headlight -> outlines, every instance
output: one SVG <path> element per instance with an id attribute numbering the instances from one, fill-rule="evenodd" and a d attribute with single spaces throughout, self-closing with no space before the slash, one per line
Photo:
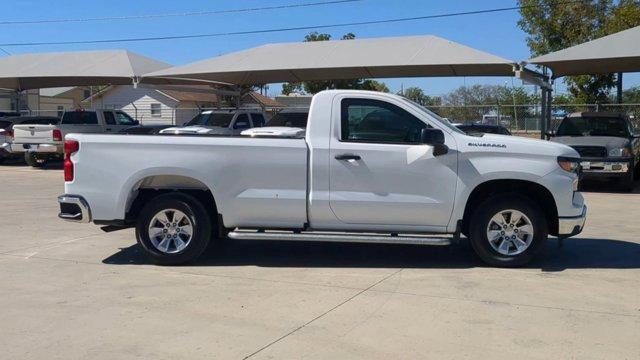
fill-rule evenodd
<path id="1" fill-rule="evenodd" d="M 568 172 L 577 173 L 579 172 L 580 166 L 579 159 L 564 157 L 558 157 L 557 162 L 558 160 L 558 165 L 564 170 Z"/>
<path id="2" fill-rule="evenodd" d="M 627 157 L 631 156 L 631 151 L 629 148 L 625 147 L 623 148 L 617 148 L 611 149 L 608 151 L 608 155 L 612 157 Z"/>

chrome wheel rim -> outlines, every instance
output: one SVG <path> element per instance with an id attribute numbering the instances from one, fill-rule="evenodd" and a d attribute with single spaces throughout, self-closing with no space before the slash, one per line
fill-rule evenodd
<path id="1" fill-rule="evenodd" d="M 510 209 L 504 210 L 497 213 L 491 218 L 487 227 L 487 238 L 492 248 L 497 252 L 503 255 L 512 256 L 520 254 L 528 249 L 533 240 L 534 234 L 532 223 L 530 219 L 523 213 L 517 210 Z"/>
<path id="2" fill-rule="evenodd" d="M 153 246 L 162 253 L 171 254 L 177 253 L 185 249 L 189 244 L 193 235 L 193 225 L 187 214 L 175 209 L 164 209 L 154 215 L 149 224 L 148 231 L 149 238 Z"/>

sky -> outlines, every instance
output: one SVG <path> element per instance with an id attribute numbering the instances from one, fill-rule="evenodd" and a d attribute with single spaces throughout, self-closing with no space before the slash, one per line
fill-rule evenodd
<path id="1" fill-rule="evenodd" d="M 308 7 L 237 13 L 128 20 L 116 20 L 54 24 L 26 24 L 0 25 L 0 43 L 42 42 L 185 35 L 282 28 L 431 15 L 517 6 L 515 0 L 454 0 L 363 0 L 357 2 Z M 519 12 L 512 11 L 395 23 L 324 29 L 318 30 L 338 38 L 351 31 L 359 38 L 411 35 L 435 35 L 518 62 L 528 59 L 530 54 L 526 42 L 526 34 L 518 28 Z M 38 20 L 140 15 L 236 9 L 306 3 L 321 0 L 237 0 L 232 2 L 217 0 L 166 1 L 138 0 L 83 1 L 71 0 L 23 0 L 3 2 L 0 21 Z M 118 49 L 123 48 L 176 65 L 180 65 L 268 43 L 301 41 L 310 30 L 296 30 L 284 32 L 192 39 L 100 44 L 28 46 L 7 46 L 2 48 L 12 54 L 73 50 Z M 460 86 L 477 84 L 522 85 L 518 79 L 499 77 L 449 77 L 437 78 L 382 79 L 394 93 L 402 87 L 419 86 L 429 95 L 442 95 Z M 625 88 L 640 83 L 638 73 L 625 76 Z M 280 85 L 270 87 L 269 96 L 280 92 Z M 566 90 L 561 83 L 555 89 L 561 93 Z"/>

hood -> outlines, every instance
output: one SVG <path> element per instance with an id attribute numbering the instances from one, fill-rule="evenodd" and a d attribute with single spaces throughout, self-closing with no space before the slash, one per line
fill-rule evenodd
<path id="1" fill-rule="evenodd" d="M 625 147 L 629 144 L 629 140 L 625 138 L 618 137 L 602 136 L 560 136 L 560 137 L 552 137 L 550 141 L 571 146 L 598 146 L 605 147 L 608 149 Z"/>
<path id="2" fill-rule="evenodd" d="M 512 153 L 534 154 L 541 155 L 558 156 L 579 157 L 579 154 L 569 146 L 540 139 L 536 139 L 517 136 L 490 134 L 484 134 L 482 137 L 470 136 L 465 137 L 467 147 L 470 149 L 485 149 L 488 151 L 504 151 Z"/>
<path id="3" fill-rule="evenodd" d="M 189 126 L 185 127 L 173 127 L 165 129 L 160 132 L 162 134 L 205 134 L 218 133 L 218 131 L 223 132 L 227 128 L 215 127 L 193 126 Z"/>

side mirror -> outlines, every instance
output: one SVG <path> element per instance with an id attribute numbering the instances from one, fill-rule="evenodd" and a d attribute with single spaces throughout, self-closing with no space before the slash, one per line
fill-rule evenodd
<path id="1" fill-rule="evenodd" d="M 136 125 L 140 125 L 140 121 L 136 120 L 134 120 L 133 123 L 133 125 L 138 126 Z"/>
<path id="2" fill-rule="evenodd" d="M 548 139 L 555 136 L 555 131 L 548 131 L 544 133 L 546 134 L 545 135 L 547 139 Z"/>
<path id="3" fill-rule="evenodd" d="M 439 129 L 429 128 L 423 128 L 421 134 L 421 143 L 431 145 L 434 147 L 433 152 L 433 156 L 439 156 L 448 153 L 448 147 L 445 143 L 445 139 L 443 131 Z"/>

